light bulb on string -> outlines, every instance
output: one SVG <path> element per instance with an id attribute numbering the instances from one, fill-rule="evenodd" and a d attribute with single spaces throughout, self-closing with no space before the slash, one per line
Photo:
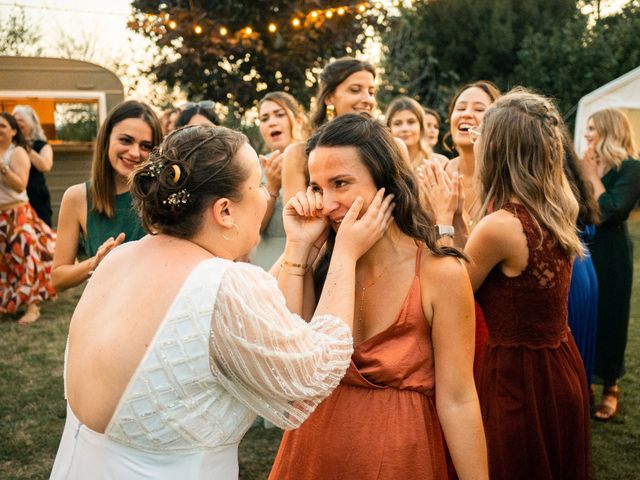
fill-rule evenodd
<path id="1" fill-rule="evenodd" d="M 363 13 L 365 12 L 367 8 L 365 4 L 360 4 L 358 7 L 358 11 L 361 13 Z"/>
<path id="2" fill-rule="evenodd" d="M 301 19 L 295 18 L 292 21 L 292 25 L 295 27 L 299 27 L 301 23 L 300 20 Z"/>
<path id="3" fill-rule="evenodd" d="M 272 33 L 275 33 L 277 31 L 277 27 L 274 23 L 270 23 L 268 27 L 268 31 Z"/>
<path id="4" fill-rule="evenodd" d="M 250 27 L 246 27 L 244 30 L 245 35 L 251 35 L 253 32 L 252 28 Z"/>
<path id="5" fill-rule="evenodd" d="M 223 27 L 222 26 L 219 30 L 220 35 L 225 36 L 226 36 L 228 32 L 227 28 Z"/>
<path id="6" fill-rule="evenodd" d="M 168 24 L 169 28 L 173 30 L 177 27 L 177 25 L 175 21 L 171 20 Z"/>
<path id="7" fill-rule="evenodd" d="M 315 19 L 316 18 L 318 17 L 318 12 L 314 10 L 310 14 L 311 17 Z"/>
<path id="8" fill-rule="evenodd" d="M 339 7 L 337 11 L 338 15 L 344 15 L 345 11 L 346 10 L 342 7 Z"/>
<path id="9" fill-rule="evenodd" d="M 332 18 L 333 16 L 333 12 L 332 10 L 328 10 L 325 14 L 326 18 Z"/>
<path id="10" fill-rule="evenodd" d="M 196 25 L 194 28 L 194 32 L 199 35 L 201 34 L 203 30 L 201 26 L 200 25 Z"/>

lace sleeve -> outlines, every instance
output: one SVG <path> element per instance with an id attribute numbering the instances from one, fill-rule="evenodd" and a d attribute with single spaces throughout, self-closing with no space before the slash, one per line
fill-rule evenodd
<path id="1" fill-rule="evenodd" d="M 348 367 L 353 350 L 351 332 L 339 318 L 327 315 L 316 317 L 309 323 L 287 310 L 284 298 L 274 278 L 259 268 L 248 264 L 236 264 L 227 270 L 222 280 L 213 311 L 210 341 L 210 368 L 227 391 L 255 412 L 282 428 L 288 429 L 297 428 L 313 411 L 316 407 L 337 385 Z"/>

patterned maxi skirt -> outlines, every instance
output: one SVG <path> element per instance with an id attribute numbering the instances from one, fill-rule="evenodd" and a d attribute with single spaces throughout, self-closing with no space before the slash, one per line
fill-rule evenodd
<path id="1" fill-rule="evenodd" d="M 55 298 L 56 294 L 51 282 L 51 274 L 55 241 L 55 232 L 40 219 L 28 203 L 24 203 L 12 208 L 0 210 L 0 313 L 14 313 L 22 306 L 26 306 L 32 303 Z"/>

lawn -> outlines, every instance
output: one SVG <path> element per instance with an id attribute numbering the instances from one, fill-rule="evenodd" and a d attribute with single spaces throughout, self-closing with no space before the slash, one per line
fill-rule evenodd
<path id="1" fill-rule="evenodd" d="M 62 378 L 63 356 L 67 325 L 81 291 L 65 292 L 55 304 L 44 305 L 42 319 L 32 326 L 20 327 L 15 322 L 6 319 L 0 323 L 0 443 L 0 479 L 42 479 L 48 477 L 63 427 L 65 415 Z M 634 295 L 627 353 L 627 373 L 621 382 L 622 394 L 619 415 L 609 424 L 593 422 L 593 459 L 595 479 L 640 479 L 640 367 L 640 219 L 629 224 L 636 246 Z M 265 429 L 260 426 L 250 429 L 240 447 L 240 479 L 247 480 L 266 478 L 282 433 L 277 429 Z"/>

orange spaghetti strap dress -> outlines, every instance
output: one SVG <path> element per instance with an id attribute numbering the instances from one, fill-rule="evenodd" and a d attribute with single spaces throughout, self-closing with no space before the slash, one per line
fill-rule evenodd
<path id="1" fill-rule="evenodd" d="M 484 312 L 489 331 L 489 337 L 481 359 L 477 386 L 488 448 L 490 476 L 492 480 L 535 479 L 584 479 L 590 476 L 590 427 L 588 395 L 584 367 L 573 338 L 568 329 L 568 294 L 571 272 L 571 260 L 545 228 L 539 228 L 524 206 L 510 203 L 502 207 L 520 220 L 528 245 L 528 265 L 517 277 L 506 277 L 498 266 L 491 271 L 478 291 L 476 297 Z"/>
<path id="2" fill-rule="evenodd" d="M 447 479 L 450 475 L 444 438 L 436 411 L 434 388 L 434 357 L 431 338 L 431 327 L 423 315 L 420 287 L 419 270 L 422 248 L 418 248 L 415 276 L 397 319 L 386 330 L 356 345 L 351 364 L 338 387 L 298 429 L 285 432 L 269 480 L 348 480 Z"/>

